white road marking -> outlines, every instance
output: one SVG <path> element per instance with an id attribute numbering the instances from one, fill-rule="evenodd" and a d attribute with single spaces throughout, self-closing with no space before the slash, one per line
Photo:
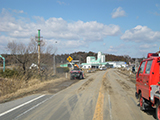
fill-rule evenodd
<path id="1" fill-rule="evenodd" d="M 29 101 L 18 106 L 11 109 L 0 114 L 0 117 L 6 114 L 15 110 L 19 108 L 32 102 L 45 96 L 46 95 L 42 95 Z"/>
<path id="2" fill-rule="evenodd" d="M 33 109 L 37 107 L 50 99 L 56 95 L 52 95 L 52 96 L 46 99 L 32 107 L 26 111 L 19 115 L 15 118 L 13 120 L 17 119 L 18 118 L 27 113 Z"/>
<path id="3" fill-rule="evenodd" d="M 111 108 L 110 95 L 108 94 L 109 107 L 110 117 L 111 120 L 112 120 L 112 115 Z"/>

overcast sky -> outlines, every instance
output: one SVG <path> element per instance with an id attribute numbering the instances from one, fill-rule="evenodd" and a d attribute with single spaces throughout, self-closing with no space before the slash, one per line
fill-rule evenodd
<path id="1" fill-rule="evenodd" d="M 81 51 L 86 52 L 91 51 L 96 52 L 100 51 L 104 53 L 110 54 L 121 55 L 128 55 L 131 57 L 146 57 L 148 52 L 158 52 L 160 45 L 160 0 L 0 0 L 0 53 L 6 53 L 5 49 L 7 45 L 8 41 L 12 41 L 21 42 L 26 44 L 29 43 L 31 37 L 33 37 L 38 34 L 37 30 L 41 28 L 41 35 L 47 44 L 58 48 L 57 54 L 61 54 L 70 53 Z"/>

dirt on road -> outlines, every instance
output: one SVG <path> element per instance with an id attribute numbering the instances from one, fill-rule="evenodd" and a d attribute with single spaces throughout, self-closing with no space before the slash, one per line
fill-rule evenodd
<path id="1" fill-rule="evenodd" d="M 102 81 L 103 85 L 103 91 L 105 95 L 104 102 L 105 106 L 109 106 L 103 111 L 105 112 L 104 117 L 105 119 L 116 120 L 154 120 L 155 118 L 155 109 L 146 111 L 145 112 L 140 110 L 138 101 L 135 97 L 135 74 L 130 74 L 130 72 L 116 69 L 109 69 L 105 74 Z"/>

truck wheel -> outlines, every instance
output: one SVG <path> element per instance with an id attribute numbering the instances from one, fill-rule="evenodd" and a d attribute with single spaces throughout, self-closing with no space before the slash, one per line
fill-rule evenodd
<path id="1" fill-rule="evenodd" d="M 156 105 L 156 114 L 157 120 L 160 120 L 160 103 L 159 101 Z"/>
<path id="2" fill-rule="evenodd" d="M 82 79 L 84 79 L 84 74 L 82 74 Z"/>
<path id="3" fill-rule="evenodd" d="M 140 92 L 140 97 L 139 101 L 140 105 L 140 110 L 144 111 L 145 109 L 145 104 L 144 106 L 145 102 L 144 98 L 143 98 L 141 93 Z"/>
<path id="4" fill-rule="evenodd" d="M 82 79 L 83 78 L 82 74 L 80 74 L 79 79 Z"/>

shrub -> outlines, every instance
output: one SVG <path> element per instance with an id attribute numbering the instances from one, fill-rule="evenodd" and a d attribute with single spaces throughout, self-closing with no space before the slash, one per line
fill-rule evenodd
<path id="1" fill-rule="evenodd" d="M 14 70 L 16 69 L 10 70 L 12 69 L 6 69 L 4 73 L 3 70 L 0 70 L 0 76 L 3 77 L 9 77 L 18 76 L 19 75 L 18 71 Z"/>
<path id="2" fill-rule="evenodd" d="M 67 67 L 57 67 L 56 70 L 57 73 L 62 73 L 69 72 L 69 68 Z"/>

